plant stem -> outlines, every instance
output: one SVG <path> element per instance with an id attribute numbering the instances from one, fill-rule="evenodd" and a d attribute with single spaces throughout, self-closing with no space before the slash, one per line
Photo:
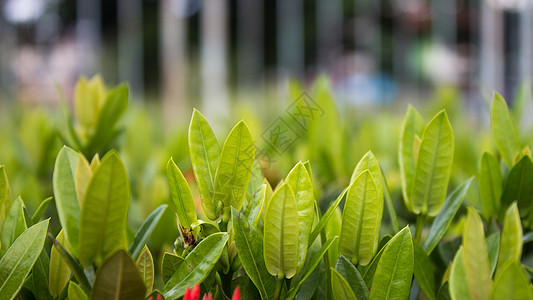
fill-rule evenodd
<path id="1" fill-rule="evenodd" d="M 420 215 L 417 216 L 416 226 L 415 237 L 415 241 L 419 242 L 420 240 L 421 235 L 425 219 L 425 215 L 420 214 Z"/>
<path id="2" fill-rule="evenodd" d="M 284 281 L 284 278 L 280 278 L 282 279 L 278 279 L 275 292 L 274 295 L 274 300 L 279 300 L 281 296 L 282 289 Z"/>

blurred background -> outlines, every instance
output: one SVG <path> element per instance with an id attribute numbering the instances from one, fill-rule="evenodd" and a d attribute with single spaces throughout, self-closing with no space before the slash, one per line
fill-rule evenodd
<path id="1" fill-rule="evenodd" d="M 107 83 L 128 82 L 134 100 L 160 102 L 174 117 L 188 117 L 191 107 L 200 107 L 208 115 L 228 115 L 233 101 L 275 101 L 286 96 L 289 77 L 309 82 L 319 74 L 327 74 L 330 78 L 338 105 L 379 105 L 402 99 L 409 101 L 425 100 L 438 86 L 452 86 L 462 92 L 462 98 L 473 103 L 497 90 L 509 99 L 513 97 L 519 83 L 533 74 L 533 0 L 279 0 L 52 0 L 0 0 L 0 94 L 3 101 L 22 101 L 30 103 L 59 103 L 58 86 L 68 100 L 72 99 L 74 84 L 80 75 L 102 74 Z"/>

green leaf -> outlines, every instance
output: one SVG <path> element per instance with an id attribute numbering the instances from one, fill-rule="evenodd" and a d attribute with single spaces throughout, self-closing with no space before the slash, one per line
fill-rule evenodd
<path id="1" fill-rule="evenodd" d="M 491 275 L 495 273 L 494 272 L 496 268 L 500 246 L 500 233 L 497 231 L 487 236 L 486 241 L 490 267 Z"/>
<path id="2" fill-rule="evenodd" d="M 22 287 L 25 279 L 28 275 L 39 256 L 43 248 L 49 221 L 44 220 L 26 230 L 18 237 L 7 251 L 0 261 L 0 299 L 10 299 L 14 298 Z"/>
<path id="3" fill-rule="evenodd" d="M 524 217 L 530 212 L 533 192 L 533 162 L 529 156 L 523 156 L 517 164 L 512 167 L 508 174 L 504 184 L 503 194 L 501 199 L 503 207 L 508 207 L 513 201 L 517 201 L 518 207 L 520 211 L 520 215 Z"/>
<path id="4" fill-rule="evenodd" d="M 507 210 L 505 214 L 502 233 L 501 232 L 500 247 L 497 266 L 498 270 L 496 276 L 502 271 L 504 270 L 506 265 L 512 262 L 516 262 L 519 263 L 522 255 L 522 246 L 523 248 L 522 240 L 523 232 L 518 208 L 516 203 L 513 203 Z"/>
<path id="5" fill-rule="evenodd" d="M 415 171 L 415 161 L 413 150 L 413 146 L 415 142 L 415 136 L 421 136 L 424 129 L 424 122 L 421 116 L 415 108 L 409 105 L 408 110 L 404 119 L 400 136 L 399 153 L 399 158 L 401 179 L 403 198 L 407 208 L 411 210 L 410 205 L 410 199 Z"/>
<path id="6" fill-rule="evenodd" d="M 213 201 L 215 204 L 222 203 L 225 208 L 225 214 L 231 214 L 230 206 L 240 210 L 242 206 L 250 178 L 255 157 L 255 151 L 253 139 L 250 131 L 244 121 L 240 121 L 232 130 L 226 140 L 220 156 L 220 161 L 216 171 L 214 186 Z"/>
<path id="7" fill-rule="evenodd" d="M 412 210 L 415 214 L 434 216 L 439 213 L 445 201 L 448 184 L 450 177 L 454 151 L 454 140 L 452 128 L 445 111 L 441 111 L 432 119 L 423 132 L 418 158 L 416 161 L 416 166 L 411 195 L 410 202 Z"/>
<path id="8" fill-rule="evenodd" d="M 533 299 L 533 291 L 531 288 L 531 282 L 520 266 L 518 262 L 512 262 L 505 267 L 497 276 L 490 295 L 490 300 L 504 299 L 508 300 Z"/>
<path id="9" fill-rule="evenodd" d="M 452 299 L 450 294 L 449 283 L 447 280 L 440 288 L 438 294 L 437 299 L 440 300 L 450 300 Z"/>
<path id="10" fill-rule="evenodd" d="M 386 247 L 390 241 L 391 237 L 389 236 L 385 236 L 381 239 L 380 243 L 380 247 L 382 248 L 377 247 L 380 249 L 374 257 L 369 265 L 365 266 L 358 266 L 360 267 L 359 272 L 363 274 L 363 278 L 367 286 L 371 286 L 379 261 Z"/>
<path id="11" fill-rule="evenodd" d="M 178 256 L 168 252 L 165 252 L 163 256 L 161 267 L 161 272 L 163 283 L 167 283 L 180 265 L 180 264 L 184 262 L 184 258 L 180 256 Z"/>
<path id="12" fill-rule="evenodd" d="M 461 205 L 466 194 L 474 178 L 471 178 L 464 183 L 451 193 L 446 200 L 443 207 L 441 211 L 434 220 L 431 226 L 427 237 L 424 243 L 423 248 L 426 253 L 431 253 L 437 245 L 448 229 L 454 218 L 458 210 Z"/>
<path id="13" fill-rule="evenodd" d="M 115 300 L 122 299 L 126 300 L 143 299 L 146 293 L 145 285 L 134 262 L 129 256 L 125 250 L 120 249 L 115 253 L 105 260 L 97 272 L 90 298 L 96 300 L 104 300 L 111 299 Z"/>
<path id="14" fill-rule="evenodd" d="M 205 213 L 211 219 L 216 219 L 216 202 L 213 202 L 213 195 L 215 175 L 219 162 L 221 150 L 214 133 L 209 124 L 202 114 L 195 109 L 193 113 L 189 127 L 188 138 L 190 157 L 199 192 L 201 197 Z"/>
<path id="15" fill-rule="evenodd" d="M 364 266 L 370 262 L 375 253 L 377 248 L 379 235 L 381 214 L 380 208 L 383 204 L 383 198 L 380 198 L 375 181 L 369 171 L 364 171 L 354 180 L 348 192 L 343 212 L 341 232 L 339 243 L 339 252 L 355 264 L 359 263 Z"/>
<path id="16" fill-rule="evenodd" d="M 135 234 L 134 239 L 130 245 L 128 250 L 131 255 L 133 259 L 137 259 L 138 256 L 142 250 L 153 230 L 156 226 L 163 215 L 167 207 L 166 203 L 159 206 L 148 216 Z"/>
<path id="17" fill-rule="evenodd" d="M 216 233 L 209 236 L 198 244 L 187 256 L 184 261 L 177 269 L 171 278 L 166 284 L 163 290 L 164 297 L 168 300 L 175 299 L 183 296 L 188 286 L 191 287 L 202 282 L 209 274 L 219 259 L 229 237 L 228 233 Z"/>
<path id="18" fill-rule="evenodd" d="M 295 197 L 291 188 L 286 182 L 275 191 L 269 203 L 265 217 L 264 232 L 264 254 L 266 267 L 269 273 L 274 276 L 278 276 L 278 279 L 291 278 L 297 273 L 298 252 L 299 220 L 296 201 Z"/>
<path id="19" fill-rule="evenodd" d="M 153 258 L 147 246 L 145 245 L 139 257 L 136 262 L 136 265 L 140 273 L 146 288 L 146 295 L 150 294 L 152 290 L 154 284 L 155 274 L 154 263 Z"/>
<path id="20" fill-rule="evenodd" d="M 414 275 L 421 289 L 424 293 L 428 299 L 432 300 L 436 299 L 435 290 L 435 283 L 434 272 L 432 264 L 430 259 L 428 255 L 422 247 L 417 242 L 413 242 L 414 248 Z"/>
<path id="21" fill-rule="evenodd" d="M 479 190 L 482 209 L 484 218 L 488 220 L 491 216 L 498 217 L 498 213 L 500 209 L 500 204 L 502 192 L 502 184 L 503 180 L 500 165 L 497 160 L 492 154 L 485 152 L 482 157 L 480 170 L 478 177 Z"/>
<path id="22" fill-rule="evenodd" d="M 119 157 L 115 152 L 110 152 L 102 159 L 101 163 L 95 171 L 88 186 L 83 203 L 81 217 L 79 247 L 78 251 L 80 260 L 83 264 L 88 265 L 94 262 L 98 264 L 107 256 L 119 248 L 123 247 L 125 242 L 126 222 L 130 198 L 130 190 L 126 170 Z"/>
<path id="23" fill-rule="evenodd" d="M 521 149 L 519 140 L 511 119 L 511 117 L 506 102 L 502 96 L 498 93 L 494 93 L 494 97 L 491 106 L 491 126 L 493 135 L 497 146 L 502 156 L 509 166 L 513 166 L 516 156 L 520 153 Z"/>
<path id="24" fill-rule="evenodd" d="M 92 175 L 91 167 L 85 157 L 80 155 L 78 161 L 76 169 L 76 173 L 74 175 L 75 184 L 77 199 L 81 208 L 82 204 L 85 194 L 86 190 Z M 96 159 L 99 156 L 95 155 Z"/>
<path id="25" fill-rule="evenodd" d="M 383 199 L 383 186 L 381 178 L 381 171 L 380 166 L 378 161 L 374 155 L 370 150 L 364 155 L 358 163 L 352 174 L 351 181 L 350 179 L 350 184 L 353 183 L 358 176 L 365 171 L 368 170 L 374 179 L 377 189 L 379 199 L 382 199 Z M 381 201 L 381 205 L 383 206 L 382 200 Z"/>
<path id="26" fill-rule="evenodd" d="M 0 165 L 0 228 L 1 230 L 5 215 L 11 204 L 9 203 L 10 201 L 10 193 L 8 181 L 7 176 L 5 172 L 5 167 L 2 165 Z"/>
<path id="27" fill-rule="evenodd" d="M 8 249 L 15 241 L 27 228 L 26 223 L 26 219 L 24 213 L 25 206 L 22 200 L 19 196 L 12 204 L 6 217 L 2 228 L 1 235 L 1 247 L 0 256 L 4 255 Z"/>
<path id="28" fill-rule="evenodd" d="M 257 191 L 255 191 L 250 202 L 248 204 L 246 209 L 244 213 L 247 217 L 250 226 L 257 227 L 260 219 L 261 221 L 261 216 L 263 213 L 264 208 L 267 196 L 267 190 L 268 188 L 267 184 L 262 184 Z"/>
<path id="29" fill-rule="evenodd" d="M 367 300 L 369 296 L 368 288 L 365 283 L 361 275 L 355 266 L 347 259 L 341 255 L 338 260 L 335 269 L 347 282 L 354 293 L 358 300 Z"/>
<path id="30" fill-rule="evenodd" d="M 511 115 L 515 126 L 519 129 L 522 122 L 523 115 L 527 110 L 527 102 L 532 100 L 532 87 L 531 83 L 527 80 L 523 80 L 520 84 L 517 92 L 512 102 L 513 104 L 511 111 Z"/>
<path id="31" fill-rule="evenodd" d="M 339 300 L 357 300 L 357 299 L 349 284 L 348 283 L 345 278 L 344 279 L 340 273 L 334 269 L 332 267 L 331 270 L 332 276 L 331 276 L 333 295 L 334 295 L 334 299 Z"/>
<path id="32" fill-rule="evenodd" d="M 102 78 L 98 75 L 90 79 L 89 82 L 83 75 L 76 83 L 74 94 L 74 106 L 76 119 L 85 127 L 91 127 L 95 126 L 100 109 L 105 99 L 105 87 Z"/>
<path id="33" fill-rule="evenodd" d="M 381 177 L 384 190 L 384 199 L 387 210 L 391 224 L 394 234 L 400 231 L 399 223 L 392 199 L 383 169 L 380 164 Z"/>
<path id="34" fill-rule="evenodd" d="M 300 291 L 304 285 L 307 279 L 312 275 L 314 270 L 319 264 L 322 259 L 337 239 L 339 237 L 332 237 L 325 242 L 309 262 L 310 263 L 306 264 L 304 269 L 302 272 L 303 275 L 298 282 L 295 287 L 288 292 L 287 299 L 293 299 Z"/>
<path id="35" fill-rule="evenodd" d="M 314 204 L 315 204 L 313 188 L 311 179 L 303 163 L 300 161 L 288 174 L 285 182 L 290 186 L 294 194 L 296 201 L 299 225 L 298 223 L 298 270 L 301 270 L 304 264 L 307 252 L 309 236 L 312 228 L 314 217 Z"/>
<path id="36" fill-rule="evenodd" d="M 479 215 L 475 209 L 469 206 L 468 211 L 467 218 L 464 225 L 463 240 L 463 261 L 464 269 L 468 285 L 468 290 L 473 300 L 480 299 L 488 299 L 490 290 L 492 284 L 487 246 L 485 240 L 483 224 Z"/>
<path id="37" fill-rule="evenodd" d="M 41 203 L 31 218 L 32 225 L 33 224 L 35 224 L 39 222 L 43 216 L 49 204 L 53 198 L 51 197 L 49 197 L 42 201 Z"/>
<path id="38" fill-rule="evenodd" d="M 87 295 L 85 294 L 80 286 L 75 283 L 71 281 L 69 284 L 68 289 L 68 299 L 71 300 L 87 300 L 89 299 Z"/>
<path id="39" fill-rule="evenodd" d="M 465 300 L 472 299 L 470 295 L 467 280 L 466 274 L 464 266 L 463 253 L 463 246 L 457 252 L 453 261 L 450 272 L 449 288 L 451 299 L 458 300 Z"/>
<path id="40" fill-rule="evenodd" d="M 40 254 L 33 267 L 31 273 L 31 281 L 26 281 L 25 286 L 29 288 L 37 299 L 44 300 L 53 298 L 49 291 L 49 258 L 47 254 L 45 249 L 43 249 Z"/>
<path id="41" fill-rule="evenodd" d="M 49 290 L 51 294 L 56 299 L 61 293 L 69 281 L 71 274 L 70 268 L 66 262 L 62 259 L 61 255 L 57 249 L 58 246 L 53 246 L 51 250 L 50 256 L 49 279 Z M 67 246 L 66 240 L 63 231 L 61 230 L 55 239 L 64 245 Z"/>
<path id="42" fill-rule="evenodd" d="M 53 188 L 58 216 L 70 249 L 77 255 L 80 225 L 81 210 L 79 205 L 82 201 L 78 200 L 75 182 L 75 176 L 78 165 L 78 160 L 83 159 L 80 154 L 65 145 L 60 151 L 56 159 L 53 175 Z"/>
<path id="43" fill-rule="evenodd" d="M 335 212 L 340 203 L 349 189 L 347 186 L 330 206 L 324 215 L 320 218 L 318 223 L 315 226 L 310 235 L 309 241 L 308 243 L 308 247 L 312 246 L 311 245 L 315 240 L 323 229 L 324 229 L 328 222 Z"/>
<path id="44" fill-rule="evenodd" d="M 414 261 L 413 244 L 409 228 L 405 227 L 391 239 L 385 248 L 377 266 L 376 272 L 372 284 L 369 299 L 407 299 L 411 284 L 411 280 L 413 275 Z"/>
<path id="45" fill-rule="evenodd" d="M 263 250 L 263 237 L 260 231 L 250 226 L 240 213 L 234 209 L 232 211 L 233 228 L 235 243 L 240 260 L 245 271 L 256 287 L 260 294 L 262 299 L 271 299 L 276 285 L 276 279 L 270 275 L 266 268 Z"/>
<path id="46" fill-rule="evenodd" d="M 88 293 L 91 289 L 90 284 L 85 273 L 83 269 L 76 260 L 64 247 L 59 241 L 55 239 L 50 235 L 48 236 L 52 241 L 54 247 L 57 251 L 63 260 L 68 266 L 70 270 L 76 279 L 80 284 L 83 290 Z"/>
<path id="47" fill-rule="evenodd" d="M 197 221 L 197 218 L 195 206 L 192 194 L 189 186 L 181 171 L 171 158 L 168 162 L 167 167 L 167 176 L 170 189 L 170 194 L 173 201 L 175 211 L 177 212 L 179 224 L 186 229 L 191 229 L 191 224 Z"/>

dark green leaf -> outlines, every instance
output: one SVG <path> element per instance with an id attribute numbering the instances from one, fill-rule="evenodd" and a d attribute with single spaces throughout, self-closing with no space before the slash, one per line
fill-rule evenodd
<path id="1" fill-rule="evenodd" d="M 347 259 L 341 255 L 339 258 L 335 267 L 339 274 L 343 276 L 346 280 L 350 287 L 353 291 L 358 300 L 367 300 L 369 296 L 369 291 L 361 275 L 355 266 Z"/>
<path id="2" fill-rule="evenodd" d="M 166 204 L 162 204 L 155 209 L 145 220 L 141 226 L 136 233 L 134 239 L 129 247 L 129 252 L 133 259 L 137 259 L 138 256 L 142 250 L 154 228 L 155 228 L 162 216 L 167 206 Z"/>
<path id="3" fill-rule="evenodd" d="M 421 289 L 424 293 L 428 299 L 432 300 L 436 299 L 435 290 L 435 283 L 434 272 L 432 264 L 427 254 L 418 242 L 413 242 L 414 248 L 414 275 Z"/>

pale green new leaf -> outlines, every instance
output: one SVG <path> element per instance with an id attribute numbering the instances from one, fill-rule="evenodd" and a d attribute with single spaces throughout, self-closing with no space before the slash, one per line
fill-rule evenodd
<path id="1" fill-rule="evenodd" d="M 468 210 L 467 218 L 464 225 L 463 240 L 463 261 L 464 269 L 467 281 L 468 290 L 471 297 L 474 300 L 488 299 L 490 290 L 492 284 L 488 253 L 484 232 L 482 220 L 477 212 L 474 208 L 469 207 Z"/>
<path id="2" fill-rule="evenodd" d="M 216 204 L 213 200 L 214 183 L 216 170 L 219 162 L 221 150 L 214 133 L 209 124 L 202 114 L 195 109 L 193 113 L 189 127 L 188 138 L 190 157 L 198 188 L 206 215 L 211 219 L 216 219 Z"/>
<path id="3" fill-rule="evenodd" d="M 50 256 L 49 279 L 49 290 L 51 294 L 54 298 L 58 297 L 69 281 L 71 274 L 70 268 L 66 262 L 62 258 L 60 254 L 57 249 L 58 246 L 53 245 L 51 251 Z M 68 246 L 62 229 L 55 239 L 65 247 L 69 247 Z M 66 250 L 70 251 L 69 249 Z"/>
<path id="4" fill-rule="evenodd" d="M 83 203 L 81 217 L 79 247 L 78 251 L 80 261 L 86 265 L 96 262 L 98 264 L 107 256 L 117 249 L 125 246 L 126 219 L 129 207 L 130 195 L 129 183 L 125 168 L 117 154 L 114 152 L 109 152 L 102 160 L 100 164 L 95 171 L 88 186 Z"/>
<path id="5" fill-rule="evenodd" d="M 26 217 L 24 213 L 25 207 L 22 200 L 19 196 L 12 204 L 6 217 L 1 231 L 1 242 L 0 257 L 4 255 L 8 249 L 15 241 L 27 228 L 26 223 Z"/>
<path id="6" fill-rule="evenodd" d="M 312 227 L 314 218 L 314 202 L 315 204 L 312 182 L 310 177 L 303 163 L 300 161 L 288 174 L 285 182 L 290 186 L 294 194 L 296 200 L 299 224 L 298 227 L 298 270 L 301 270 L 304 264 L 307 252 L 308 242 Z"/>
<path id="7" fill-rule="evenodd" d="M 501 299 L 512 300 L 533 299 L 533 291 L 531 287 L 531 282 L 520 266 L 518 262 L 512 262 L 505 267 L 497 276 L 490 295 L 490 300 L 497 300 Z"/>
<path id="8" fill-rule="evenodd" d="M 255 151 L 253 139 L 250 131 L 244 121 L 240 121 L 232 130 L 226 140 L 220 156 L 220 161 L 216 171 L 214 186 L 213 201 L 216 205 L 221 202 L 229 215 L 231 213 L 230 206 L 240 210 L 242 206 L 252 172 L 252 169 L 255 157 Z"/>
<path id="9" fill-rule="evenodd" d="M 83 292 L 82 288 L 77 284 L 71 281 L 69 284 L 68 289 L 68 299 L 71 300 L 87 300 L 89 299 L 87 295 Z"/>
<path id="10" fill-rule="evenodd" d="M 81 212 L 79 203 L 83 200 L 78 200 L 76 188 L 76 175 L 79 162 L 83 157 L 77 152 L 66 146 L 64 146 L 60 151 L 56 159 L 53 175 L 53 188 L 58 216 L 68 244 L 74 255 L 77 255 L 80 225 L 80 220 Z"/>
<path id="11" fill-rule="evenodd" d="M 415 108 L 409 105 L 408 110 L 404 119 L 400 136 L 399 153 L 399 160 L 403 197 L 406 207 L 410 208 L 410 199 L 415 171 L 415 165 L 416 161 L 414 157 L 413 148 L 415 141 L 415 136 L 421 136 L 424 129 L 424 122 L 421 116 Z"/>
<path id="12" fill-rule="evenodd" d="M 508 165 L 513 166 L 516 156 L 520 153 L 521 149 L 520 143 L 516 132 L 505 100 L 499 93 L 494 93 L 494 97 L 491 106 L 491 126 L 493 135 L 497 146 L 502 156 Z"/>
<path id="13" fill-rule="evenodd" d="M 197 216 L 193 197 L 189 186 L 181 171 L 171 158 L 168 162 L 167 167 L 167 175 L 170 193 L 176 211 L 178 216 L 178 220 L 181 226 L 186 229 L 191 229 L 191 224 L 197 221 Z"/>
<path id="14" fill-rule="evenodd" d="M 275 191 L 269 203 L 265 217 L 264 232 L 264 243 L 263 241 L 265 262 L 267 269 L 271 275 L 276 276 L 280 279 L 284 278 L 291 278 L 297 273 L 298 252 L 299 220 L 296 201 L 294 194 L 290 186 L 285 183 Z"/>
<path id="15" fill-rule="evenodd" d="M 144 299 L 146 292 L 145 285 L 135 263 L 129 256 L 126 251 L 121 249 L 108 258 L 104 262 L 98 270 L 94 282 L 90 299 L 95 300 L 117 300 L 121 299 L 126 300 Z"/>
<path id="16" fill-rule="evenodd" d="M 520 216 L 516 202 L 515 201 L 507 210 L 505 214 L 502 233 L 501 232 L 500 245 L 500 249 L 498 257 L 497 270 L 496 276 L 505 269 L 506 265 L 512 262 L 516 262 L 519 263 L 521 258 L 523 245 L 522 240 L 523 233 L 522 229 Z"/>
<path id="17" fill-rule="evenodd" d="M 150 294 L 152 290 L 154 283 L 155 275 L 155 271 L 153 258 L 150 251 L 146 245 L 145 245 L 139 257 L 136 262 L 136 265 L 140 273 L 144 283 L 146 287 L 146 295 Z"/>
<path id="18" fill-rule="evenodd" d="M 348 283 L 337 270 L 331 268 L 331 281 L 334 299 L 339 300 L 357 300 L 356 296 Z"/>
<path id="19" fill-rule="evenodd" d="M 408 227 L 405 227 L 391 239 L 384 250 L 378 263 L 376 271 L 373 279 L 369 297 L 370 300 L 379 299 L 407 299 L 410 289 L 414 266 L 413 242 L 411 237 L 411 233 Z"/>
<path id="20" fill-rule="evenodd" d="M 472 299 L 469 292 L 467 280 L 464 266 L 463 255 L 463 246 L 457 252 L 453 261 L 450 272 L 449 283 L 449 288 L 451 299 L 456 300 L 467 300 Z"/>
<path id="21" fill-rule="evenodd" d="M 500 165 L 495 157 L 488 152 L 485 152 L 482 157 L 480 171 L 478 175 L 479 190 L 482 209 L 482 213 L 485 219 L 489 219 L 491 216 L 498 217 L 498 213 L 500 209 L 500 204 L 502 192 L 502 175 Z"/>
<path id="22" fill-rule="evenodd" d="M 355 178 L 347 194 L 346 202 L 344 207 L 339 245 L 339 249 L 340 253 L 355 264 L 359 263 L 364 266 L 370 262 L 376 251 L 378 243 L 380 226 L 381 213 L 380 208 L 383 204 L 383 198 L 379 198 L 379 194 L 373 177 L 368 170 L 363 172 Z"/>
<path id="23" fill-rule="evenodd" d="M 423 132 L 418 158 L 416 162 L 416 166 L 410 202 L 413 213 L 432 216 L 438 215 L 445 201 L 448 184 L 450 177 L 453 160 L 454 148 L 454 141 L 453 132 L 449 121 L 445 111 L 441 111 L 432 119 Z"/>
<path id="24" fill-rule="evenodd" d="M 202 241 L 188 254 L 183 263 L 181 263 L 171 278 L 166 284 L 163 290 L 164 299 L 171 300 L 176 299 L 183 296 L 187 288 L 203 282 L 207 277 L 219 259 L 229 237 L 228 233 L 217 233 L 212 234 Z"/>
<path id="25" fill-rule="evenodd" d="M 49 221 L 50 220 L 44 220 L 26 230 L 18 237 L 7 251 L 0 261 L 0 300 L 12 299 L 17 295 L 25 280 L 39 256 L 43 248 Z"/>

